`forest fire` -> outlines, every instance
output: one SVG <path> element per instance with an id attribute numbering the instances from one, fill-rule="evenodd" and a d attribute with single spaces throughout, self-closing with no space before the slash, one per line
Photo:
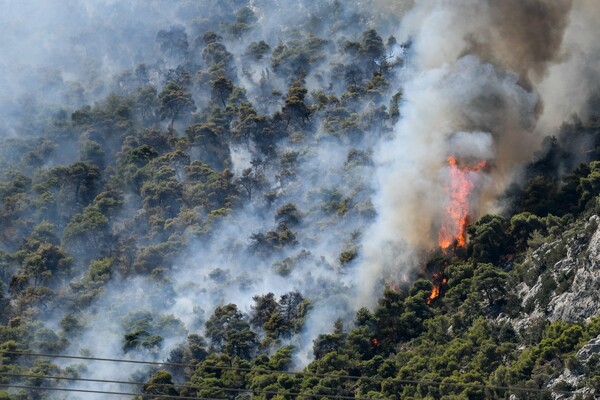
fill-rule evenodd
<path id="1" fill-rule="evenodd" d="M 431 292 L 426 301 L 427 304 L 430 304 L 434 299 L 439 298 L 442 285 L 446 284 L 447 282 L 447 278 L 443 278 L 440 284 L 437 284 L 433 287 Z"/>
<path id="2" fill-rule="evenodd" d="M 470 166 L 459 166 L 457 159 L 450 155 L 447 160 L 449 168 L 450 181 L 446 188 L 449 197 L 441 227 L 438 234 L 438 243 L 443 252 L 447 253 L 452 246 L 454 250 L 466 247 L 467 234 L 466 230 L 468 222 L 470 207 L 470 197 L 475 185 L 473 180 L 474 176 L 472 173 L 482 171 L 487 165 L 486 161 L 482 161 Z M 435 272 L 432 281 L 434 285 L 426 301 L 428 305 L 434 300 L 439 297 L 441 293 L 442 285 L 447 284 L 447 278 L 441 278 L 441 272 Z"/>
<path id="3" fill-rule="evenodd" d="M 449 199 L 444 218 L 438 236 L 438 241 L 439 245 L 443 251 L 447 251 L 450 247 L 454 245 L 458 248 L 463 248 L 466 244 L 466 228 L 468 223 L 469 203 L 469 198 L 474 186 L 470 172 L 477 172 L 486 167 L 486 161 L 481 161 L 472 166 L 459 166 L 456 158 L 449 156 L 447 161 L 450 168 L 450 182 L 447 188 L 449 195 Z"/>
<path id="4" fill-rule="evenodd" d="M 429 304 L 435 299 L 439 297 L 441 293 L 441 286 L 447 283 L 447 278 L 445 277 L 440 277 L 442 276 L 442 272 L 434 272 L 432 278 L 433 287 L 431 291 L 431 292 L 426 301 L 427 304 Z"/>
<path id="5" fill-rule="evenodd" d="M 428 298 L 427 299 L 427 304 L 430 304 L 432 300 L 436 299 L 440 294 L 440 290 L 441 286 L 437 285 L 435 286 L 434 286 Z"/>

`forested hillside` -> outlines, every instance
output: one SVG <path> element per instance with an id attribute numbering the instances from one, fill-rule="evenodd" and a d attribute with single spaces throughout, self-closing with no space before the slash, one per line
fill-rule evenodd
<path id="1" fill-rule="evenodd" d="M 0 400 L 140 398 L 145 399 L 592 399 L 600 396 L 600 55 L 595 20 L 600 11 L 594 2 L 520 0 L 468 2 L 266 0 L 96 1 L 65 0 L 61 5 L 28 0 L 3 4 L 0 76 Z"/>

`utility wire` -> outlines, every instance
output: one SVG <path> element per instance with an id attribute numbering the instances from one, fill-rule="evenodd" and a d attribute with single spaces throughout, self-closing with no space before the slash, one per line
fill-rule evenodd
<path id="1" fill-rule="evenodd" d="M 224 398 L 212 398 L 190 397 L 185 397 L 172 395 L 150 394 L 127 392 L 106 391 L 94 390 L 81 389 L 63 388 L 39 386 L 4 384 L 0 383 L 0 387 L 24 389 L 37 390 L 62 391 L 63 392 L 74 392 L 87 393 L 128 396 L 149 396 L 155 398 L 186 400 L 229 400 Z"/>
<path id="2" fill-rule="evenodd" d="M 67 380 L 88 382 L 101 383 L 117 384 L 138 385 L 145 385 L 147 382 L 137 382 L 129 381 L 111 380 L 88 378 L 83 378 L 62 376 L 46 375 L 31 374 L 11 373 L 0 373 L 0 376 L 5 376 L 22 377 L 29 378 L 46 379 Z M 168 384 L 157 384 L 160 385 L 170 385 Z M 172 383 L 171 386 L 175 386 Z"/>
<path id="3" fill-rule="evenodd" d="M 306 396 L 322 398 L 325 397 L 332 399 L 357 400 L 371 400 L 384 399 L 382 398 L 372 397 L 368 398 L 352 396 L 317 394 L 311 394 L 292 392 L 272 391 L 256 389 L 230 388 L 215 387 L 210 389 L 220 390 L 227 392 L 250 392 L 258 394 L 278 395 L 299 396 Z M 146 382 L 123 381 L 115 380 L 109 380 L 86 378 L 80 378 L 59 376 L 27 374 L 9 373 L 0 373 L 0 376 L 9 376 L 33 378 L 80 381 L 102 383 L 116 384 L 137 385 L 146 385 Z M 171 387 L 179 389 L 191 389 L 193 390 L 204 389 L 204 387 L 193 385 L 183 385 L 163 383 L 152 383 L 153 386 L 162 386 Z"/>
<path id="4" fill-rule="evenodd" d="M 192 364 L 132 360 L 105 358 L 62 355 L 46 354 L 42 353 L 22 352 L 4 351 L 0 350 L 0 354 L 8 354 L 28 356 L 54 358 L 75 359 L 95 361 L 114 362 L 154 365 L 200 368 L 207 370 L 211 369 L 250 372 L 279 373 L 292 375 L 311 376 L 323 378 L 335 378 L 340 379 L 363 380 L 373 382 L 383 382 L 384 378 L 350 375 L 325 374 L 305 372 L 273 370 L 267 369 L 238 367 L 218 366 L 204 366 Z M 577 394 L 577 392 L 552 389 L 517 387 L 455 382 L 446 382 L 426 380 L 404 379 L 391 378 L 395 382 L 403 384 L 435 386 L 449 386 L 501 390 L 544 393 L 552 393 L 570 395 Z"/>
<path id="5" fill-rule="evenodd" d="M 26 356 L 83 360 L 128 363 L 164 366 L 197 368 L 221 370 L 227 370 L 249 372 L 272 373 L 279 373 L 293 375 L 314 376 L 324 378 L 330 377 L 335 378 L 358 380 L 359 379 L 366 379 L 379 381 L 383 381 L 383 378 L 365 377 L 350 375 L 325 374 L 305 372 L 275 370 L 263 368 L 230 367 L 228 366 L 203 366 L 195 364 L 164 362 L 148 361 L 105 358 L 78 356 L 25 352 L 17 352 L 0 350 L 0 354 L 9 354 Z"/>

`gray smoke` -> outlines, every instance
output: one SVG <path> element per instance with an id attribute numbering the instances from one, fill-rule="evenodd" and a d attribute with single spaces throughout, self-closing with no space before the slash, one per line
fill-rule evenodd
<path id="1" fill-rule="evenodd" d="M 447 155 L 457 156 L 464 164 L 485 159 L 492 167 L 489 171 L 471 176 L 476 184 L 470 211 L 473 219 L 487 212 L 499 211 L 502 205 L 497 203 L 498 196 L 518 177 L 519 167 L 531 160 L 548 130 L 538 129 L 538 122 L 541 114 L 545 129 L 556 128 L 559 118 L 548 124 L 552 114 L 544 110 L 544 104 L 564 110 L 565 98 L 555 99 L 552 92 L 559 83 L 558 70 L 579 69 L 590 65 L 585 54 L 581 60 L 565 49 L 565 42 L 588 43 L 590 36 L 581 37 L 584 31 L 580 24 L 592 25 L 589 15 L 593 8 L 590 3 L 577 3 L 572 7 L 572 1 L 508 1 L 504 2 L 463 0 L 448 2 L 419 2 L 400 20 L 398 38 L 411 38 L 413 42 L 412 61 L 407 70 L 399 79 L 402 83 L 404 94 L 394 138 L 380 146 L 376 153 L 378 192 L 375 203 L 379 216 L 365 236 L 363 258 L 359 274 L 362 285 L 358 303 L 373 302 L 383 283 L 397 280 L 404 274 L 417 268 L 422 259 L 422 253 L 437 248 L 436 237 L 448 198 L 446 190 L 448 180 Z M 583 94 L 579 100 L 578 108 L 587 96 Z"/>
<path id="2" fill-rule="evenodd" d="M 448 156 L 456 156 L 465 164 L 484 159 L 493 168 L 472 178 L 477 187 L 472 202 L 473 217 L 500 209 L 497 198 L 518 175 L 519 167 L 531 159 L 542 138 L 572 113 L 581 111 L 599 76 L 600 47 L 595 39 L 600 33 L 598 7 L 596 1 L 472 0 L 404 2 L 381 0 L 355 2 L 338 12 L 328 1 L 256 0 L 249 2 L 259 21 L 250 35 L 238 40 L 226 38 L 224 43 L 243 67 L 235 73 L 259 111 L 271 113 L 281 109 L 282 99 L 266 105 L 258 100 L 265 80 L 269 89 L 284 91 L 288 83 L 271 71 L 269 59 L 247 63 L 242 56 L 250 41 L 265 40 L 273 49 L 280 40 L 292 37 L 297 26 L 327 39 L 333 49 L 346 39 L 357 40 L 365 27 L 375 28 L 383 38 L 393 33 L 399 42 L 411 42 L 402 69 L 394 73 L 387 97 L 372 106 L 388 105 L 391 96 L 401 88 L 400 117 L 390 138 L 374 128 L 357 141 L 335 138 L 320 127 L 313 136 L 297 136 L 278 145 L 277 152 L 298 160 L 291 169 L 296 178 L 289 183 L 280 178 L 276 164 L 265 167 L 265 177 L 278 198 L 270 209 L 257 199 L 213 224 L 210 238 L 192 243 L 169 269 L 167 279 L 138 278 L 112 282 L 83 316 L 86 328 L 80 338 L 72 341 L 66 353 L 88 352 L 95 356 L 166 359 L 172 346 L 188 333 L 202 331 L 204 322 L 217 305 L 235 302 L 244 311 L 250 311 L 253 295 L 274 292 L 276 296 L 298 289 L 314 303 L 303 332 L 296 338 L 298 366 L 309 361 L 314 336 L 330 330 L 335 319 L 350 321 L 357 307 L 374 304 L 384 284 L 399 280 L 416 270 L 425 253 L 435 248 L 440 221 L 447 201 Z M 3 0 L 0 18 L 0 89 L 1 135 L 37 134 L 35 126 L 28 125 L 29 117 L 42 109 L 63 107 L 74 109 L 120 89 L 112 78 L 142 62 L 170 67 L 173 60 L 157 60 L 156 31 L 184 23 L 189 34 L 206 27 L 217 7 L 201 7 L 208 2 L 96 1 L 69 0 L 64 2 Z M 123 353 L 121 342 L 124 332 L 122 318 L 134 311 L 151 311 L 157 318 L 173 315 L 185 328 L 172 332 L 162 349 L 146 353 Z M 296 228 L 297 245 L 266 257 L 247 252 L 253 234 L 276 228 L 276 208 L 293 201 L 304 218 Z M 330 86 L 338 96 L 344 89 L 332 72 L 333 66 L 352 61 L 334 51 L 312 66 L 306 79 L 308 92 Z M 233 172 L 238 176 L 249 166 L 254 148 L 250 145 L 230 148 Z M 358 249 L 359 258 L 344 266 L 339 261 L 340 252 L 348 248 Z M 115 378 L 115 367 L 99 366 L 85 376 Z M 348 154 L 356 149 L 374 160 L 357 165 L 348 164 Z M 320 22 L 320 11 L 337 19 L 336 29 Z M 207 93 L 195 93 L 197 104 L 207 103 Z M 133 374 L 138 368 L 123 367 L 119 375 Z M 59 325 L 54 315 L 47 325 Z M 191 23 L 188 15 L 198 15 Z"/>

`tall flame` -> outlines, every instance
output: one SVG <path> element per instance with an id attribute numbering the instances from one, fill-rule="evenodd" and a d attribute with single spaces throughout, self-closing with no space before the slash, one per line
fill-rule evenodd
<path id="1" fill-rule="evenodd" d="M 442 285 L 445 285 L 448 281 L 448 279 L 444 277 L 441 282 L 442 283 L 436 284 L 435 283 L 430 294 L 426 300 L 426 304 L 431 304 L 432 301 L 440 296 L 441 290 Z M 439 274 L 438 274 L 434 274 L 434 277 L 438 278 Z"/>
<path id="2" fill-rule="evenodd" d="M 479 171 L 486 166 L 486 161 L 481 161 L 473 166 L 459 167 L 457 161 L 454 157 L 450 156 L 447 161 L 450 168 L 450 181 L 447 189 L 449 193 L 449 201 L 446 210 L 446 214 L 444 218 L 438 235 L 439 241 L 439 246 L 445 251 L 455 243 L 457 247 L 464 247 L 466 244 L 466 229 L 468 221 L 469 205 L 469 198 L 474 186 L 470 172 L 475 172 Z"/>
<path id="3" fill-rule="evenodd" d="M 440 295 L 440 291 L 441 287 L 438 285 L 437 285 L 433 287 L 431 292 L 429 296 L 426 301 L 427 304 L 429 304 Z"/>

